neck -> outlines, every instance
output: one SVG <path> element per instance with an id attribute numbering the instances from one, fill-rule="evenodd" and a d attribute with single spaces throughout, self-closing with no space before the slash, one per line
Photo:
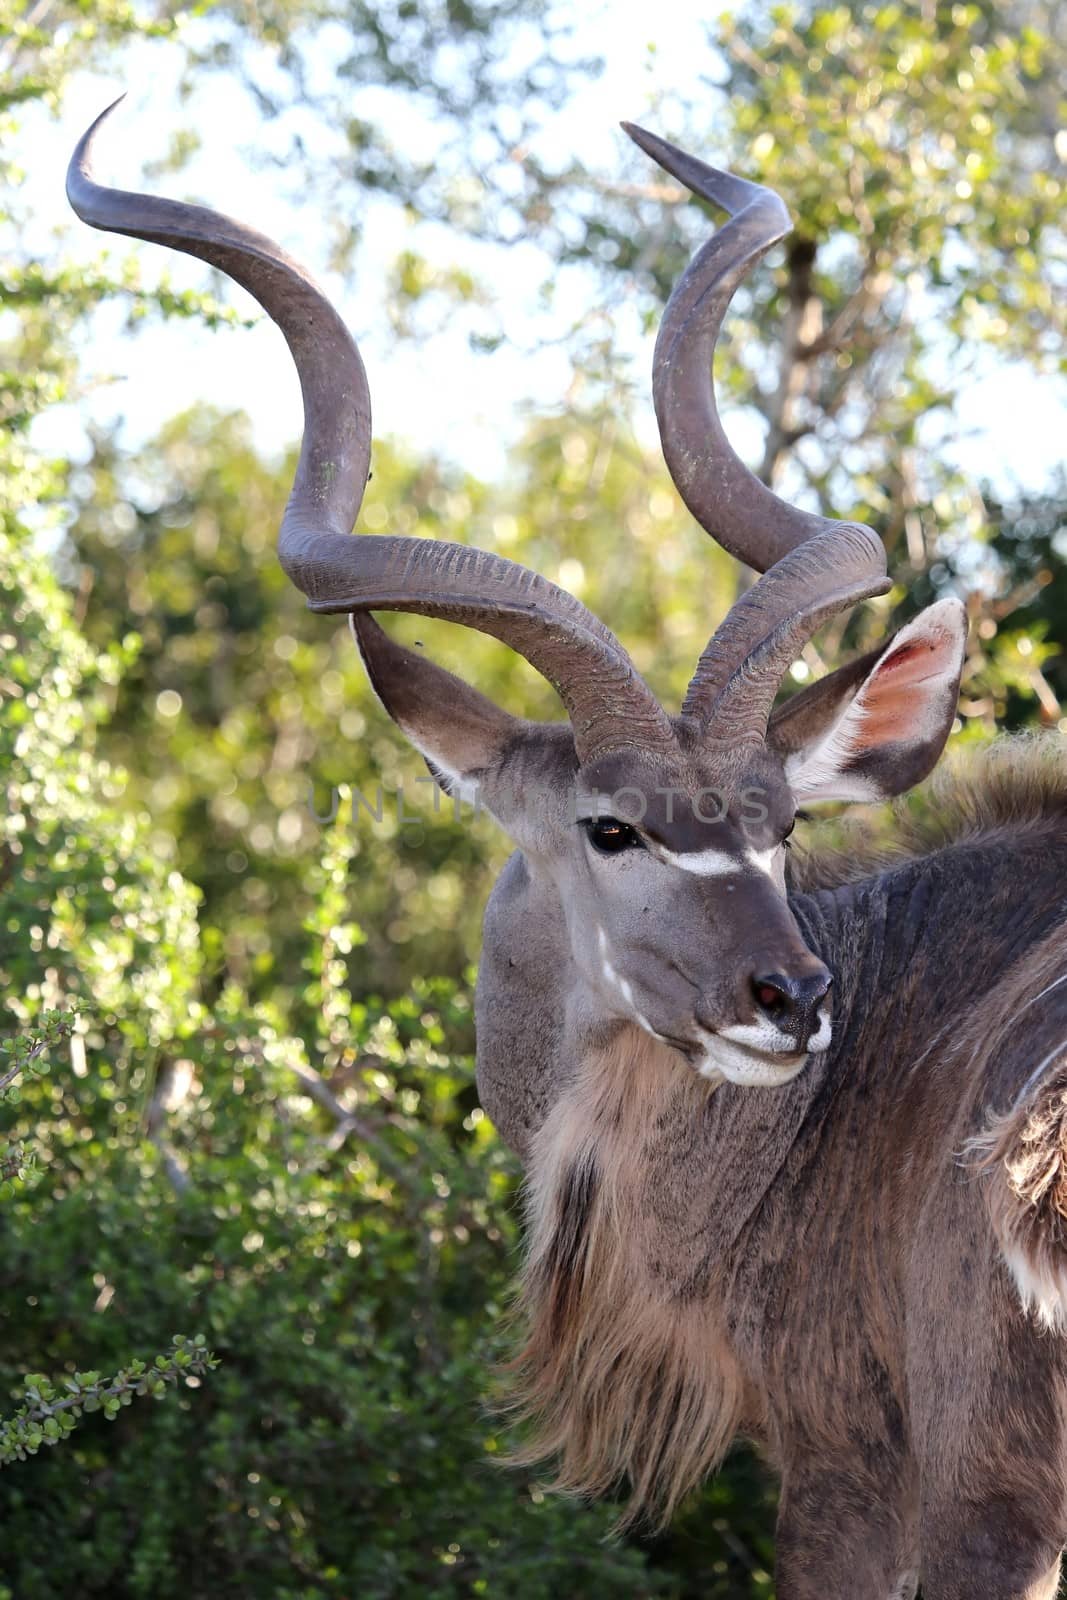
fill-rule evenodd
<path id="1" fill-rule="evenodd" d="M 891 1087 L 900 1070 L 962 1031 L 1006 972 L 1063 922 L 1067 875 L 1067 836 L 1058 822 L 965 838 L 929 855 L 906 859 L 864 879 L 791 896 L 791 907 L 807 943 L 834 973 L 834 1032 L 828 1067 L 832 1076 L 862 1077 L 867 1087 Z"/>
<path id="2" fill-rule="evenodd" d="M 705 1298 L 679 1289 L 674 1263 L 661 1255 L 663 1243 L 691 1211 L 701 1175 L 677 1156 L 692 1146 L 713 1102 L 712 1092 L 676 1054 L 626 1025 L 608 1039 L 588 1044 L 566 1092 L 557 1100 L 531 1146 L 528 1191 L 529 1252 L 520 1297 L 528 1336 L 516 1363 L 515 1403 L 536 1429 L 525 1460 L 559 1459 L 559 1487 L 601 1495 L 627 1477 L 634 1489 L 633 1510 L 665 1518 L 724 1452 L 739 1424 L 744 1402 L 739 1371 Z"/>

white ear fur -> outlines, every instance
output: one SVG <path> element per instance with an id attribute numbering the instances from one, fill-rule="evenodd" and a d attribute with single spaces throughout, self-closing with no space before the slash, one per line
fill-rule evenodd
<path id="1" fill-rule="evenodd" d="M 784 769 L 797 803 L 821 800 L 878 800 L 903 792 L 930 772 L 941 752 L 955 713 L 967 634 L 966 614 L 960 602 L 950 598 L 929 607 L 896 634 L 857 689 L 808 743 L 787 755 Z"/>

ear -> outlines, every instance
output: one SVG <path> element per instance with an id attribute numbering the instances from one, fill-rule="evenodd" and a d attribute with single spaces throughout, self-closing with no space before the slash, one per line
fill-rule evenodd
<path id="1" fill-rule="evenodd" d="M 418 653 L 394 642 L 369 614 L 352 614 L 349 621 L 373 688 L 386 711 L 425 760 L 434 778 L 446 792 L 469 805 L 487 810 L 519 844 L 533 844 L 556 801 L 562 811 L 577 763 L 568 725 L 536 724 L 512 716 L 460 679 Z"/>
<path id="2" fill-rule="evenodd" d="M 897 633 L 888 644 L 858 659 L 790 698 L 771 716 L 767 743 L 783 757 L 786 777 L 798 803 L 820 800 L 878 800 L 905 792 L 929 773 L 940 756 L 955 715 L 967 633 L 966 613 L 960 601 L 944 600 L 929 607 Z"/>

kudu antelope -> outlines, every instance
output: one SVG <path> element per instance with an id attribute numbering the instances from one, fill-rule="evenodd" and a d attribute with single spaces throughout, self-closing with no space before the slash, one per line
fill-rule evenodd
<path id="1" fill-rule="evenodd" d="M 286 336 L 303 386 L 306 434 L 279 541 L 282 564 L 318 612 L 348 612 L 374 688 L 400 727 L 447 785 L 471 787 L 518 845 L 490 899 L 478 991 L 479 1081 L 485 1106 L 528 1170 L 529 1240 L 521 1297 L 526 1339 L 514 1367 L 515 1404 L 531 1421 L 530 1459 L 556 1458 L 563 1486 L 594 1495 L 629 1482 L 634 1513 L 665 1518 L 740 1432 L 756 1440 L 782 1473 L 777 1585 L 781 1600 L 903 1600 L 1002 1600 L 1053 1595 L 1067 1527 L 1067 963 L 1067 773 L 1056 749 L 1007 745 L 939 801 L 937 837 L 912 836 L 887 860 L 814 860 L 790 875 L 785 849 L 798 803 L 899 795 L 934 767 L 954 715 L 966 626 L 955 600 L 932 605 L 880 648 L 773 707 L 782 675 L 821 622 L 886 587 L 884 550 L 870 529 L 803 513 L 776 499 L 732 454 L 717 417 L 710 371 L 719 326 L 736 284 L 790 226 L 780 199 L 631 127 L 634 140 L 682 183 L 730 215 L 685 271 L 666 308 L 654 361 L 655 402 L 668 466 L 696 521 L 763 576 L 741 596 L 702 655 L 679 716 L 663 710 L 612 633 L 579 602 L 534 572 L 480 550 L 416 538 L 350 537 L 368 473 L 371 409 L 354 341 L 313 281 L 270 240 L 213 211 L 101 187 L 91 177 L 93 127 L 75 151 L 68 182 L 73 208 L 91 225 L 169 245 L 205 259 L 251 290 Z M 370 614 L 392 609 L 451 619 L 500 638 L 547 676 L 569 714 L 564 725 L 523 722 L 387 635 Z M 605 814 L 604 797 L 626 793 L 625 814 Z"/>

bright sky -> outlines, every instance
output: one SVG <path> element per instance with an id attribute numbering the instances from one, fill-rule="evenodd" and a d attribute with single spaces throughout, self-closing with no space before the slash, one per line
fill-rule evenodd
<path id="1" fill-rule="evenodd" d="M 63 194 L 65 164 L 80 132 L 118 92 L 130 92 L 101 141 L 97 171 L 120 186 L 156 188 L 144 175 L 144 162 L 163 156 L 174 131 L 195 121 L 206 146 L 170 190 L 242 216 L 283 241 L 331 289 L 359 339 L 371 380 L 377 431 L 445 451 L 479 474 L 498 474 L 531 406 L 553 412 L 563 405 L 571 371 L 565 348 L 547 348 L 532 355 L 503 347 L 490 357 L 474 357 L 463 329 L 443 330 L 419 345 L 397 344 L 375 316 L 385 267 L 399 249 L 416 243 L 429 252 L 427 231 L 419 232 L 385 199 L 368 200 L 357 283 L 346 290 L 322 268 L 329 248 L 321 219 L 283 200 L 278 173 L 251 168 L 245 153 L 271 137 L 253 102 L 221 77 L 206 74 L 191 106 L 177 100 L 178 51 L 156 40 L 123 58 L 122 76 L 83 75 L 73 82 L 58 122 L 34 113 L 25 146 L 40 239 L 69 217 Z M 88 370 L 110 379 L 79 405 L 79 416 L 104 421 L 124 415 L 127 441 L 138 443 L 175 412 L 201 399 L 250 413 L 258 446 L 272 452 L 299 436 L 301 419 L 298 389 L 280 335 L 265 321 L 253 330 L 213 331 L 153 321 L 134 338 L 123 327 L 123 310 L 111 306 L 92 321 L 84 339 Z M 671 0 L 669 25 L 653 33 L 649 7 L 629 0 L 605 0 L 585 10 L 577 41 L 584 50 L 606 56 L 606 69 L 564 108 L 551 132 L 563 148 L 578 148 L 609 177 L 619 173 L 630 152 L 617 124 L 620 116 L 640 120 L 651 100 L 714 70 L 704 31 L 713 7 L 705 0 Z M 961 467 L 1002 487 L 1042 487 L 1061 458 L 1067 422 L 1066 390 L 1024 369 L 998 366 L 964 395 L 959 411 L 962 440 L 954 452 Z M 488 278 L 505 309 L 507 326 L 528 330 L 534 293 L 545 276 L 546 259 L 535 243 L 505 252 L 449 242 L 449 257 L 465 259 Z M 69 409 L 56 408 L 38 423 L 38 443 L 69 451 L 82 426 Z M 138 247 L 146 260 L 153 251 L 79 230 L 70 246 L 88 261 L 102 247 L 119 256 Z M 371 90 L 353 92 L 352 113 L 397 115 L 396 99 Z M 206 274 L 201 265 L 171 255 L 167 264 L 179 285 L 203 286 Z M 758 450 L 756 431 L 741 418 L 731 429 L 739 449 L 751 456 Z M 652 353 L 620 319 L 619 337 L 647 370 Z M 569 323 L 566 286 L 554 314 L 557 331 Z M 649 403 L 637 423 L 650 442 L 656 436 Z M 406 111 L 405 140 L 420 131 Z"/>

